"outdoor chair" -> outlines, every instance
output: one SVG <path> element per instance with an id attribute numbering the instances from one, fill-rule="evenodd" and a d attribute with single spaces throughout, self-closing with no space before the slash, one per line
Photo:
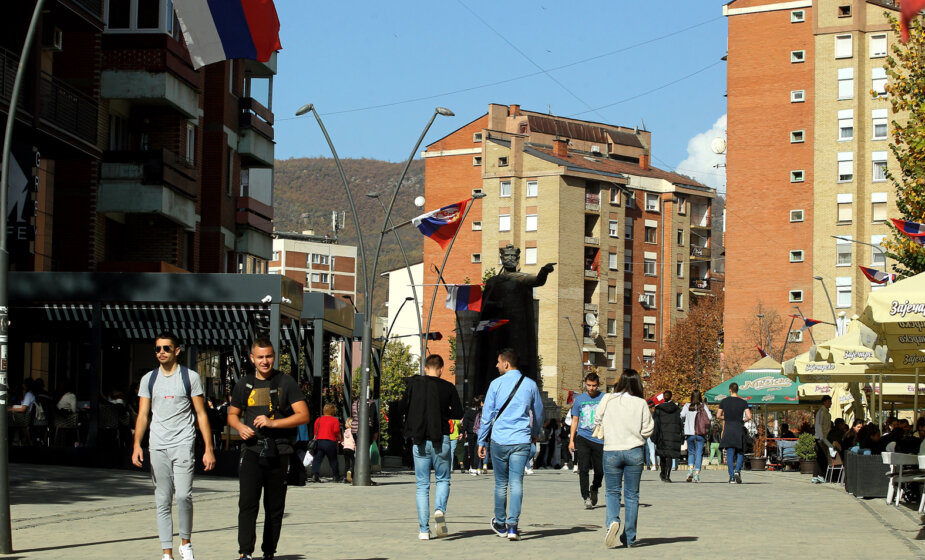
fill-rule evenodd
<path id="1" fill-rule="evenodd" d="M 55 421 L 55 434 L 53 443 L 57 446 L 61 435 L 61 431 L 73 430 L 75 434 L 75 440 L 78 444 L 80 443 L 79 422 L 79 415 L 76 411 L 71 413 L 61 414 L 59 413 Z"/>
<path id="2" fill-rule="evenodd" d="M 121 419 L 122 414 L 120 410 L 117 406 L 104 404 L 99 404 L 99 432 L 111 431 L 113 435 L 117 447 L 121 447 L 121 442 L 120 433 L 122 424 Z"/>
<path id="3" fill-rule="evenodd" d="M 902 483 L 916 483 L 925 481 L 925 477 L 923 472 L 918 470 L 918 456 L 911 454 L 891 452 L 883 452 L 881 456 L 884 465 L 888 465 L 890 469 L 887 474 L 890 480 L 887 492 L 886 500 L 888 504 L 892 503 L 898 506 L 903 494 Z M 914 466 L 911 469 L 903 467 Z"/>
<path id="4" fill-rule="evenodd" d="M 844 464 L 840 454 L 836 453 L 835 457 L 829 462 L 825 477 L 825 481 L 830 483 L 835 482 L 842 485 L 844 481 Z M 837 480 L 832 480 L 837 471 Z"/>
<path id="5" fill-rule="evenodd" d="M 20 435 L 20 445 L 32 445 L 31 433 L 35 415 L 36 405 L 32 405 L 28 410 L 21 412 L 9 412 L 9 429 L 17 431 Z"/>

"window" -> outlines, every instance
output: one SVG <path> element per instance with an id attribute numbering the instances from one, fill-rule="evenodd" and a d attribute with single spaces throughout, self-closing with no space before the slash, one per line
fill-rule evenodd
<path id="1" fill-rule="evenodd" d="M 847 308 L 852 306 L 852 277 L 836 277 L 836 308 Z"/>
<path id="2" fill-rule="evenodd" d="M 837 99 L 842 100 L 853 99 L 854 86 L 853 85 L 853 68 L 839 68 L 837 71 Z"/>
<path id="3" fill-rule="evenodd" d="M 617 303 L 617 289 L 616 285 L 608 285 L 608 303 Z"/>
<path id="4" fill-rule="evenodd" d="M 196 126 L 191 123 L 187 123 L 186 128 L 186 147 L 185 156 L 186 162 L 190 165 L 194 165 L 196 159 L 195 155 L 196 151 Z"/>
<path id="5" fill-rule="evenodd" d="M 538 181 L 526 181 L 526 192 L 525 197 L 538 197 Z"/>
<path id="6" fill-rule="evenodd" d="M 804 222 L 804 210 L 790 210 L 790 222 Z"/>
<path id="7" fill-rule="evenodd" d="M 626 208 L 635 208 L 635 193 L 631 191 L 627 191 L 626 194 Z"/>
<path id="8" fill-rule="evenodd" d="M 480 156 L 474 156 L 472 161 L 472 165 L 475 166 L 481 166 L 482 164 L 482 157 Z"/>
<path id="9" fill-rule="evenodd" d="M 643 324 L 643 339 L 646 341 L 656 341 L 656 326 L 653 324 Z"/>
<path id="10" fill-rule="evenodd" d="M 803 340 L 803 331 L 796 330 L 794 331 L 789 331 L 788 336 L 788 342 L 793 343 L 801 343 Z"/>
<path id="11" fill-rule="evenodd" d="M 644 259 L 644 274 L 647 276 L 656 276 L 656 261 L 653 259 Z"/>
<path id="12" fill-rule="evenodd" d="M 790 51 L 790 63 L 801 63 L 805 61 L 805 50 L 798 50 L 796 51 Z"/>
<path id="13" fill-rule="evenodd" d="M 631 325 L 632 327 L 631 315 L 624 315 L 623 326 L 623 338 L 631 338 Z"/>
<path id="14" fill-rule="evenodd" d="M 805 132 L 804 130 L 790 131 L 790 143 L 804 143 Z"/>
<path id="15" fill-rule="evenodd" d="M 607 318 L 607 332 L 608 336 L 615 336 L 617 333 L 617 320 L 614 318 Z"/>
<path id="16" fill-rule="evenodd" d="M 476 143 L 482 142 L 483 137 L 481 132 L 475 132 L 477 133 L 473 133 L 473 142 Z"/>
<path id="17" fill-rule="evenodd" d="M 608 229 L 610 237 L 615 238 L 619 238 L 619 224 L 618 220 L 609 220 L 609 225 Z"/>
<path id="18" fill-rule="evenodd" d="M 851 266 L 852 256 L 852 247 L 851 236 L 844 235 L 836 239 L 836 253 L 837 259 L 836 266 Z"/>
<path id="19" fill-rule="evenodd" d="M 624 294 L 623 292 L 624 305 L 632 305 L 632 282 L 624 282 Z M 628 337 L 629 333 L 628 328 L 625 323 L 624 328 L 624 335 Z M 628 320 L 628 316 L 626 316 L 624 321 Z"/>
<path id="20" fill-rule="evenodd" d="M 646 243 L 650 243 L 654 244 L 657 243 L 657 227 L 652 227 L 646 226 L 644 229 L 644 238 Z"/>
<path id="21" fill-rule="evenodd" d="M 852 37 L 849 33 L 845 35 L 835 35 L 835 58 L 852 58 Z"/>
<path id="22" fill-rule="evenodd" d="M 647 291 L 642 294 L 641 300 L 642 305 L 647 308 L 654 308 L 656 304 L 656 293 Z"/>
<path id="23" fill-rule="evenodd" d="M 838 152 L 837 156 L 838 162 L 838 182 L 849 182 L 853 180 L 853 152 Z"/>
<path id="24" fill-rule="evenodd" d="M 678 260 L 676 264 L 676 274 L 678 278 L 683 278 L 684 276 L 684 261 L 682 260 Z"/>
<path id="25" fill-rule="evenodd" d="M 676 238 L 678 246 L 683 246 L 684 244 L 684 230 L 682 229 L 678 229 Z"/>
<path id="26" fill-rule="evenodd" d="M 874 151 L 872 154 L 872 182 L 883 182 L 887 181 L 887 151 Z"/>
<path id="27" fill-rule="evenodd" d="M 171 32 L 173 14 L 171 2 L 164 3 L 159 0 L 112 0 L 108 3 L 107 24 L 107 30 L 142 32 Z"/>
<path id="28" fill-rule="evenodd" d="M 887 138 L 888 134 L 888 122 L 887 109 L 876 109 L 872 111 L 872 116 L 873 140 L 882 140 Z"/>
<path id="29" fill-rule="evenodd" d="M 473 221 L 472 224 L 472 230 L 475 231 L 481 231 L 482 229 L 482 225 L 481 221 Z"/>
<path id="30" fill-rule="evenodd" d="M 677 294 L 676 292 L 676 308 L 679 310 L 683 310 L 683 294 L 682 292 L 678 292 Z"/>
<path id="31" fill-rule="evenodd" d="M 885 68 L 881 67 L 872 68 L 872 90 L 879 96 L 885 96 L 886 94 L 885 86 L 887 82 L 887 76 Z"/>
<path id="32" fill-rule="evenodd" d="M 607 367 L 612 370 L 616 369 L 616 354 L 612 352 L 608 352 L 606 356 L 607 356 Z"/>
<path id="33" fill-rule="evenodd" d="M 682 215 L 686 215 L 687 211 L 687 197 L 681 196 L 677 196 L 677 204 L 678 214 Z"/>
<path id="34" fill-rule="evenodd" d="M 625 239 L 629 240 L 633 240 L 633 218 L 627 216 L 625 219 L 626 224 L 625 225 Z"/>
<path id="35" fill-rule="evenodd" d="M 499 217 L 499 231 L 511 231 L 511 218 L 509 214 L 500 214 Z"/>
<path id="36" fill-rule="evenodd" d="M 871 214 L 873 222 L 885 222 L 887 219 L 887 192 L 877 192 L 871 194 Z"/>
<path id="37" fill-rule="evenodd" d="M 838 17 L 850 17 L 851 15 L 851 6 L 849 5 L 840 5 L 842 6 L 838 6 Z"/>
<path id="38" fill-rule="evenodd" d="M 790 93 L 790 101 L 793 103 L 801 103 L 805 101 L 805 90 L 792 90 Z"/>
<path id="39" fill-rule="evenodd" d="M 608 265 L 610 270 L 617 270 L 618 266 L 617 262 L 618 254 L 611 251 L 608 255 Z"/>
<path id="40" fill-rule="evenodd" d="M 233 149 L 229 147 L 226 151 L 227 153 L 227 162 L 226 181 L 225 190 L 227 196 L 234 196 L 234 155 L 235 153 Z"/>
<path id="41" fill-rule="evenodd" d="M 631 354 L 631 348 L 627 347 L 624 347 L 623 358 L 623 370 L 628 369 L 632 367 Z M 625 334 L 624 337 L 625 338 L 629 336 L 628 334 Z"/>
<path id="42" fill-rule="evenodd" d="M 317 284 L 318 283 L 325 284 L 329 284 L 329 273 L 311 273 L 311 283 Z"/>
<path id="43" fill-rule="evenodd" d="M 633 252 L 630 248 L 625 250 L 624 265 L 624 271 L 627 273 L 633 273 L 633 267 L 632 258 Z"/>
<path id="44" fill-rule="evenodd" d="M 887 38 L 886 34 L 876 34 L 870 36 L 869 44 L 870 48 L 870 58 L 876 58 L 885 57 L 887 54 Z"/>
<path id="45" fill-rule="evenodd" d="M 311 256 L 311 264 L 329 265 L 330 259 L 329 255 L 313 253 Z"/>
<path id="46" fill-rule="evenodd" d="M 853 195 L 850 193 L 842 193 L 837 195 L 837 221 L 840 223 L 850 223 L 853 218 L 852 206 L 853 202 Z"/>
<path id="47" fill-rule="evenodd" d="M 644 367 L 648 367 L 654 364 L 655 360 L 655 356 L 654 355 L 650 355 L 644 354 L 642 357 L 642 362 L 644 366 Z"/>
<path id="48" fill-rule="evenodd" d="M 498 158 L 498 166 L 501 167 L 506 167 L 508 164 L 508 158 L 505 156 L 503 156 Z"/>
<path id="49" fill-rule="evenodd" d="M 614 186 L 610 191 L 610 203 L 614 205 L 621 205 L 622 190 Z"/>
<path id="50" fill-rule="evenodd" d="M 803 301 L 803 290 L 789 290 L 789 302 L 794 303 L 798 303 Z"/>
<path id="51" fill-rule="evenodd" d="M 790 14 L 791 23 L 799 23 L 805 21 L 805 14 L 804 10 L 793 10 Z"/>
<path id="52" fill-rule="evenodd" d="M 533 265 L 537 264 L 537 255 L 538 249 L 535 247 L 526 247 L 525 250 L 525 264 L 529 265 Z"/>
<path id="53" fill-rule="evenodd" d="M 882 250 L 882 244 L 886 237 L 886 235 L 871 235 L 870 243 L 875 246 L 871 248 L 871 257 L 870 261 L 872 266 L 876 267 L 885 268 L 886 266 L 886 259 L 884 250 Z"/>
<path id="54" fill-rule="evenodd" d="M 838 141 L 847 141 L 853 139 L 853 109 L 838 110 Z"/>
<path id="55" fill-rule="evenodd" d="M 476 264 L 481 263 L 481 257 L 480 253 L 474 253 L 472 254 L 471 255 L 471 263 Z"/>
<path id="56" fill-rule="evenodd" d="M 656 194 L 651 194 L 647 193 L 645 196 L 645 201 L 646 207 L 644 208 L 648 211 L 659 212 L 659 196 Z"/>
<path id="57" fill-rule="evenodd" d="M 792 170 L 790 173 L 790 183 L 804 182 L 804 170 Z"/>
<path id="58" fill-rule="evenodd" d="M 499 185 L 499 189 L 500 197 L 511 197 L 511 181 L 501 181 Z"/>
<path id="59" fill-rule="evenodd" d="M 272 251 L 272 255 L 271 260 L 274 261 L 279 261 L 280 259 L 280 251 Z"/>
<path id="60" fill-rule="evenodd" d="M 798 263 L 803 262 L 804 258 L 804 252 L 801 250 L 791 250 L 789 253 L 789 262 L 794 263 Z"/>
<path id="61" fill-rule="evenodd" d="M 525 216 L 525 231 L 537 231 L 538 223 L 538 219 L 536 214 L 529 214 Z"/>

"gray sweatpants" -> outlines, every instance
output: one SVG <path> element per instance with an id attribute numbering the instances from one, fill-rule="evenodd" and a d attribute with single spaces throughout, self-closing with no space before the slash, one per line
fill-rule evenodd
<path id="1" fill-rule="evenodd" d="M 162 549 L 173 549 L 173 539 L 172 500 L 175 492 L 177 505 L 179 525 L 179 535 L 181 539 L 190 539 L 192 527 L 193 512 L 192 487 L 194 468 L 194 456 L 193 445 L 184 445 L 160 450 L 150 450 L 151 474 L 155 489 L 156 513 L 159 537 Z"/>

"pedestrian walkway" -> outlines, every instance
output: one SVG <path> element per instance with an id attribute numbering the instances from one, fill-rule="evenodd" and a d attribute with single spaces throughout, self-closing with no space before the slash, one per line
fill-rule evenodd
<path id="1" fill-rule="evenodd" d="M 875 557 L 895 559 L 925 558 L 925 540 L 919 540 L 921 524 L 913 509 L 889 507 L 883 499 L 858 500 L 833 485 L 811 485 L 807 475 L 774 472 L 743 473 L 744 485 L 729 485 L 725 472 L 704 471 L 702 484 L 685 484 L 679 470 L 677 483 L 660 483 L 656 472 L 645 471 L 641 488 L 638 548 L 608 551 L 603 547 L 604 491 L 596 509 L 585 510 L 579 495 L 577 475 L 569 471 L 538 470 L 526 479 L 521 542 L 508 542 L 493 535 L 488 526 L 492 507 L 493 476 L 453 475 L 447 522 L 451 534 L 443 540 L 418 541 L 413 478 L 412 472 L 388 472 L 374 478 L 378 486 L 361 488 L 331 482 L 291 488 L 277 558 L 281 560 L 336 559 L 497 558 L 499 554 L 539 558 L 602 558 L 609 554 L 635 558 L 658 556 L 716 559 L 749 556 L 765 558 L 805 557 L 850 559 Z M 14 555 L 7 558 L 46 559 L 72 557 L 102 559 L 160 559 L 151 482 L 145 474 L 127 471 L 13 464 L 11 478 Z M 236 558 L 237 480 L 198 476 L 194 485 L 194 545 L 199 560 Z"/>

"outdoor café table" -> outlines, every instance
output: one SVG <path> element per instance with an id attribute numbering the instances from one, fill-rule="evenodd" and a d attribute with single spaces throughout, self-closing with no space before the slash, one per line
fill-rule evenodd
<path id="1" fill-rule="evenodd" d="M 919 463 L 919 456 L 912 454 L 889 452 L 883 452 L 881 455 L 884 465 L 889 465 L 890 469 L 890 481 L 886 498 L 888 505 L 891 501 L 898 506 L 902 495 L 902 483 L 919 482 L 925 481 L 925 477 L 921 476 L 921 472 L 917 470 L 904 472 L 902 467 L 910 465 L 918 467 Z"/>

